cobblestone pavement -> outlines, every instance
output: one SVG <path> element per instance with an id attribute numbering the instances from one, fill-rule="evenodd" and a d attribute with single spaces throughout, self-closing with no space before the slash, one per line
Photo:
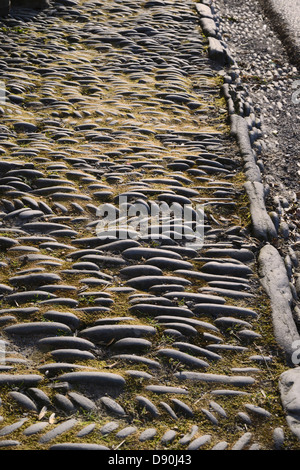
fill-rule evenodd
<path id="1" fill-rule="evenodd" d="M 270 300 L 260 282 L 257 259 L 263 241 L 252 234 L 250 203 L 244 187 L 246 180 L 240 150 L 230 131 L 226 101 L 220 91 L 224 81 L 224 68 L 208 57 L 208 39 L 204 36 L 193 1 L 60 0 L 41 12 L 18 8 L 0 23 L 0 79 L 7 98 L 1 105 L 0 146 L 0 184 L 1 308 L 0 312 L 1 356 L 0 370 L 1 402 L 0 448 L 17 450 L 78 449 L 162 449 L 183 450 L 214 449 L 299 449 L 299 441 L 288 425 L 278 386 L 280 375 L 289 368 L 273 332 Z M 119 223 L 117 232 L 100 231 L 99 207 L 114 212 Z M 163 203 L 172 209 L 172 221 L 162 218 L 155 215 Z M 202 213 L 203 248 L 195 231 Z M 149 224 L 147 234 L 138 230 L 146 219 Z M 161 231 L 155 238 L 150 229 Z M 144 218 L 134 210 L 138 207 Z"/>

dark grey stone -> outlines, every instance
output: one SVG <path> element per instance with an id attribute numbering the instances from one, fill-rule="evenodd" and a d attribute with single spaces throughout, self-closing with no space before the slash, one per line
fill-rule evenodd
<path id="1" fill-rule="evenodd" d="M 146 357 L 132 354 L 117 354 L 119 355 L 115 355 L 111 356 L 111 359 L 117 359 L 128 362 L 138 363 L 146 365 L 150 367 L 150 368 L 154 368 L 157 369 L 161 367 L 160 363 Z"/>
<path id="2" fill-rule="evenodd" d="M 60 382 L 67 382 L 71 384 L 82 384 L 106 387 L 107 389 L 114 388 L 122 388 L 125 384 L 125 379 L 119 375 L 111 373 L 99 372 L 71 372 L 62 375 L 57 378 Z"/>
<path id="3" fill-rule="evenodd" d="M 71 228 L 63 224 L 47 222 L 31 222 L 23 225 L 23 229 L 37 233 L 49 233 L 49 232 L 57 230 L 69 229 Z"/>
<path id="4" fill-rule="evenodd" d="M 256 382 L 252 377 L 234 376 L 230 376 L 218 374 L 201 373 L 195 372 L 184 371 L 173 374 L 180 380 L 202 381 L 208 383 L 213 383 L 230 384 L 236 386 L 242 386 L 240 387 L 252 385 Z"/>
<path id="5" fill-rule="evenodd" d="M 108 411 L 113 413 L 119 416 L 125 416 L 126 414 L 125 410 L 123 409 L 121 405 L 119 405 L 116 401 L 109 397 L 102 397 L 100 400 L 100 401 L 105 407 Z"/>
<path id="6" fill-rule="evenodd" d="M 228 57 L 226 53 L 226 50 L 219 40 L 213 37 L 209 37 L 208 39 L 209 43 L 209 57 L 213 60 L 217 62 L 222 65 L 225 65 L 228 61 Z"/>
<path id="7" fill-rule="evenodd" d="M 277 239 L 277 232 L 273 222 L 266 210 L 265 203 L 265 189 L 262 183 L 258 181 L 247 181 L 244 185 L 245 188 L 250 201 L 250 210 L 252 222 L 253 233 L 256 238 L 261 239 L 267 241 L 272 241 L 273 239 Z"/>
<path id="8" fill-rule="evenodd" d="M 73 371 L 74 369 L 78 369 L 83 370 L 87 369 L 90 367 L 77 364 L 65 362 L 57 362 L 53 363 L 48 363 L 38 367 L 38 370 L 50 377 L 64 371 Z"/>
<path id="9" fill-rule="evenodd" d="M 76 437 L 84 437 L 88 435 L 93 432 L 96 426 L 96 424 L 95 423 L 91 423 L 91 424 L 86 426 L 81 430 L 77 433 Z"/>
<path id="10" fill-rule="evenodd" d="M 225 450 L 228 448 L 228 443 L 225 441 L 221 441 L 219 442 L 210 449 L 213 450 L 222 450 L 220 451 Z"/>
<path id="11" fill-rule="evenodd" d="M 172 276 L 141 276 L 130 279 L 126 283 L 126 284 L 136 289 L 142 290 L 146 290 L 155 285 L 159 285 L 172 284 L 176 285 L 177 284 L 185 286 L 191 284 L 191 282 L 183 278 Z"/>
<path id="12" fill-rule="evenodd" d="M 192 269 L 193 265 L 190 263 L 186 261 L 182 260 L 176 260 L 164 257 L 153 257 L 146 261 L 146 265 L 152 265 L 162 269 L 168 270 L 185 269 Z"/>
<path id="13" fill-rule="evenodd" d="M 141 246 L 139 242 L 135 240 L 119 240 L 121 241 L 116 241 L 103 245 L 101 245 L 101 250 L 105 251 L 114 252 L 122 252 L 130 248 Z"/>
<path id="14" fill-rule="evenodd" d="M 95 345 L 91 342 L 86 339 L 73 336 L 58 336 L 56 337 L 49 337 L 38 340 L 37 344 L 40 348 L 45 350 L 58 349 L 66 348 L 67 349 L 73 348 L 81 350 L 91 350 L 95 349 Z"/>
<path id="15" fill-rule="evenodd" d="M 0 317 L 0 327 L 1 327 L 7 324 L 7 323 L 16 322 L 17 320 L 15 316 L 11 315 L 7 315 Z"/>
<path id="16" fill-rule="evenodd" d="M 178 413 L 183 415 L 189 418 L 193 418 L 194 417 L 194 413 L 192 409 L 185 403 L 178 399 L 172 398 L 171 400 L 174 405 L 175 408 Z"/>
<path id="17" fill-rule="evenodd" d="M 238 412 L 240 413 L 236 413 L 238 414 L 236 415 L 238 419 L 245 423 L 245 424 L 250 425 L 252 424 L 252 421 L 250 417 L 247 413 L 243 412 Z"/>
<path id="18" fill-rule="evenodd" d="M 137 397 L 136 395 L 136 400 L 141 408 L 144 408 L 155 418 L 159 417 L 160 415 L 159 411 L 155 405 L 146 397 L 138 395 Z"/>
<path id="19" fill-rule="evenodd" d="M 212 274 L 222 275 L 226 275 L 239 277 L 246 278 L 252 275 L 253 271 L 247 266 L 242 264 L 238 264 L 227 262 L 229 263 L 221 263 L 214 261 L 212 261 L 207 263 L 202 266 L 201 271 Z"/>
<path id="20" fill-rule="evenodd" d="M 130 312 L 136 315 L 139 314 L 150 316 L 172 316 L 177 317 L 175 316 L 186 317 L 193 317 L 193 312 L 187 308 L 171 306 L 165 306 L 155 305 L 140 303 L 130 307 Z"/>
<path id="21" fill-rule="evenodd" d="M 28 387 L 37 385 L 43 378 L 42 376 L 35 374 L 2 374 L 1 372 L 0 377 L 0 386 L 13 385 L 21 385 L 26 386 Z"/>
<path id="22" fill-rule="evenodd" d="M 285 438 L 283 429 L 279 427 L 278 427 L 274 429 L 273 434 L 274 448 L 275 450 L 279 450 L 283 448 Z"/>
<path id="23" fill-rule="evenodd" d="M 65 443 L 55 444 L 51 446 L 50 446 L 49 450 L 58 451 L 66 451 L 64 450 L 71 451 L 90 451 L 105 450 L 109 450 L 109 447 L 102 445 L 98 444 L 86 443 L 71 443 L 67 442 L 69 443 Z"/>
<path id="24" fill-rule="evenodd" d="M 9 13 L 11 5 L 11 1 L 9 0 L 4 0 L 1 6 L 0 11 L 0 16 L 7 16 Z"/>
<path id="25" fill-rule="evenodd" d="M 40 404 L 42 406 L 47 406 L 47 407 L 51 406 L 51 402 L 47 394 L 42 390 L 41 389 L 32 387 L 28 389 L 28 393 L 36 403 Z"/>
<path id="26" fill-rule="evenodd" d="M 79 302 L 76 300 L 72 298 L 62 297 L 56 297 L 54 298 L 40 301 L 40 305 L 59 305 L 66 306 L 72 308 L 74 308 L 78 306 Z"/>
<path id="27" fill-rule="evenodd" d="M 73 428 L 77 423 L 76 419 L 72 418 L 72 419 L 65 421 L 46 433 L 41 437 L 39 441 L 41 444 L 45 444 L 51 441 L 57 437 Z"/>
<path id="28" fill-rule="evenodd" d="M 162 249 L 154 248 L 145 248 L 139 247 L 141 248 L 130 248 L 126 250 L 123 252 L 123 256 L 127 259 L 135 260 L 148 259 L 156 257 L 165 257 L 173 259 L 178 259 L 178 260 L 182 259 L 180 255 L 173 252 Z"/>
<path id="29" fill-rule="evenodd" d="M 154 266 L 142 265 L 138 265 L 134 266 L 130 266 L 123 268 L 120 270 L 120 274 L 128 278 L 133 278 L 141 276 L 162 276 L 163 274 L 162 270 L 159 268 Z"/>
<path id="30" fill-rule="evenodd" d="M 167 386 L 159 385 L 149 385 L 145 387 L 146 390 L 157 394 L 180 394 L 187 395 L 188 393 L 189 392 L 185 389 L 178 387 Z"/>
<path id="31" fill-rule="evenodd" d="M 100 325 L 112 325 L 128 321 L 132 321 L 136 320 L 132 317 L 112 317 L 110 318 L 101 318 L 95 321 L 94 324 L 95 326 Z"/>
<path id="32" fill-rule="evenodd" d="M 216 426 L 220 423 L 219 422 L 217 418 L 208 410 L 204 408 L 201 408 L 201 410 L 202 412 L 211 423 L 212 424 Z"/>
<path id="33" fill-rule="evenodd" d="M 56 322 L 29 322 L 27 323 L 21 323 L 7 327 L 3 330 L 8 334 L 19 335 L 40 335 L 66 333 L 71 334 L 71 331 L 69 327 L 62 323 Z"/>
<path id="34" fill-rule="evenodd" d="M 177 348 L 181 350 L 182 351 L 187 351 L 191 352 L 194 356 L 203 356 L 212 361 L 219 360 L 223 359 L 220 355 L 210 351 L 209 350 L 189 343 L 183 342 L 174 342 L 172 346 Z"/>
<path id="35" fill-rule="evenodd" d="M 29 418 L 24 418 L 10 425 L 8 425 L 0 429 L 0 437 L 2 437 L 10 434 L 16 430 L 23 426 L 23 425 L 28 419 Z"/>
<path id="36" fill-rule="evenodd" d="M 131 377 L 133 378 L 147 380 L 153 379 L 153 375 L 150 374 L 146 372 L 137 370 L 126 370 L 125 373 Z"/>
<path id="37" fill-rule="evenodd" d="M 39 410 L 38 409 L 35 403 L 28 397 L 24 394 L 20 392 L 14 391 L 10 392 L 9 391 L 9 396 L 15 400 L 19 406 L 28 410 L 37 412 Z"/>
<path id="38" fill-rule="evenodd" d="M 178 322 L 174 320 L 174 321 L 161 322 L 161 325 L 168 329 L 176 330 L 181 333 L 181 335 L 187 336 L 188 337 L 193 336 L 191 337 L 196 337 L 198 333 L 196 329 L 192 326 L 186 323 L 178 321 Z M 165 329 L 165 333 L 166 335 L 166 331 Z"/>
<path id="39" fill-rule="evenodd" d="M 8 294 L 13 292 L 13 288 L 11 288 L 11 287 L 4 284 L 0 284 L 0 292 L 1 296 L 3 294 L 5 294 L 3 295 Z"/>
<path id="40" fill-rule="evenodd" d="M 6 296 L 6 301 L 10 304 L 14 304 L 18 305 L 24 303 L 41 301 L 47 299 L 53 298 L 57 297 L 55 295 L 45 291 L 33 290 L 31 291 L 18 292 L 16 293 L 10 294 Z"/>
<path id="41" fill-rule="evenodd" d="M 215 332 L 219 332 L 219 329 L 215 326 L 210 324 L 210 323 L 199 320 L 194 318 L 178 316 L 166 315 L 160 315 L 155 317 L 155 320 L 159 322 L 160 323 L 177 322 L 182 323 L 193 326 L 195 328 L 203 329 L 207 329 Z"/>
<path id="42" fill-rule="evenodd" d="M 122 266 L 126 264 L 126 261 L 122 258 L 115 256 L 94 255 L 85 255 L 80 259 L 93 262 L 100 266 L 118 267 Z"/>
<path id="43" fill-rule="evenodd" d="M 223 418 L 227 418 L 227 414 L 223 407 L 214 401 L 212 399 L 209 403 L 210 406 L 215 412 L 219 413 L 217 414 Z"/>
<path id="44" fill-rule="evenodd" d="M 167 413 L 173 418 L 171 419 L 178 420 L 178 418 L 175 413 L 173 409 L 172 409 L 170 405 L 165 402 L 162 401 L 159 403 L 162 408 L 164 408 L 165 411 L 167 411 Z"/>
<path id="45" fill-rule="evenodd" d="M 57 408 L 68 414 L 74 414 L 77 410 L 76 408 L 69 398 L 59 393 L 57 393 L 53 398 L 54 403 Z"/>
<path id="46" fill-rule="evenodd" d="M 103 426 L 101 427 L 100 432 L 102 435 L 106 435 L 116 430 L 120 425 L 120 423 L 114 422 L 108 422 Z"/>
<path id="47" fill-rule="evenodd" d="M 248 341 L 248 342 L 258 340 L 262 338 L 262 337 L 260 334 L 247 329 L 243 329 L 245 330 L 239 330 L 241 331 L 237 332 L 237 335 L 241 340 Z"/>
<path id="48" fill-rule="evenodd" d="M 249 393 L 242 391 L 238 390 L 226 389 L 218 389 L 216 390 L 212 390 L 211 393 L 212 395 L 217 396 L 232 397 L 241 396 L 245 396 L 249 395 Z"/>
<path id="49" fill-rule="evenodd" d="M 250 412 L 256 415 L 266 419 L 271 418 L 272 414 L 263 408 L 256 405 L 250 404 L 245 404 L 245 408 Z"/>
<path id="50" fill-rule="evenodd" d="M 120 439 L 124 439 L 130 435 L 131 435 L 137 432 L 137 427 L 133 426 L 128 426 L 118 432 L 115 436 L 116 438 Z"/>
<path id="51" fill-rule="evenodd" d="M 92 400 L 85 396 L 75 392 L 71 392 L 71 390 L 68 395 L 76 406 L 83 409 L 84 410 L 88 411 L 92 411 L 96 409 L 96 404 Z"/>
<path id="52" fill-rule="evenodd" d="M 120 339 L 128 337 L 141 337 L 149 335 L 153 335 L 156 333 L 156 329 L 154 327 L 143 325 L 101 325 L 81 330 L 80 335 L 96 342 L 107 342 L 113 339 Z"/>
<path id="53" fill-rule="evenodd" d="M 42 431 L 48 426 L 49 426 L 49 422 L 44 422 L 40 421 L 42 422 L 35 423 L 31 425 L 23 431 L 23 434 L 26 436 L 30 436 L 38 433 Z"/>
<path id="54" fill-rule="evenodd" d="M 236 326 L 247 327 L 251 328 L 251 324 L 249 322 L 233 317 L 227 316 L 229 317 L 220 317 L 215 320 L 215 324 L 223 326 L 225 328 Z"/>
<path id="55" fill-rule="evenodd" d="M 199 437 L 194 440 L 188 445 L 187 450 L 197 450 L 207 444 L 211 441 L 211 435 L 204 435 L 200 437 Z"/>
<path id="56" fill-rule="evenodd" d="M 196 293 L 186 292 L 171 292 L 164 295 L 168 298 L 179 301 L 188 301 L 196 303 L 198 302 L 202 303 L 223 304 L 225 303 L 225 299 L 221 297 Z"/>
<path id="57" fill-rule="evenodd" d="M 0 447 L 8 447 L 17 446 L 21 444 L 21 442 L 16 440 L 0 440 Z"/>
<path id="58" fill-rule="evenodd" d="M 140 442 L 143 442 L 154 438 L 157 433 L 157 430 L 154 428 L 149 428 L 145 430 L 140 434 L 139 439 Z"/>
<path id="59" fill-rule="evenodd" d="M 127 337 L 119 340 L 112 344 L 111 349 L 111 350 L 115 351 L 132 352 L 144 352 L 150 349 L 152 345 L 152 343 L 146 339 L 140 338 Z"/>
<path id="60" fill-rule="evenodd" d="M 226 248 L 219 249 L 215 248 L 210 248 L 205 252 L 205 256 L 208 257 L 214 258 L 223 257 L 228 257 L 233 258 L 242 262 L 246 262 L 253 261 L 254 259 L 254 253 L 250 250 L 243 248 L 240 249 Z"/>
<path id="61" fill-rule="evenodd" d="M 197 425 L 193 425 L 190 432 L 186 434 L 179 440 L 179 444 L 181 445 L 185 445 L 189 444 L 195 435 L 197 434 L 198 430 L 199 429 Z"/>
<path id="62" fill-rule="evenodd" d="M 248 351 L 248 348 L 246 347 L 230 344 L 210 344 L 206 346 L 208 347 L 207 348 L 213 351 L 227 351 L 238 352 L 242 353 Z"/>
<path id="63" fill-rule="evenodd" d="M 167 445 L 173 442 L 177 434 L 176 431 L 172 430 L 169 430 L 165 432 L 161 439 L 160 443 L 163 445 Z"/>
<path id="64" fill-rule="evenodd" d="M 250 432 L 245 432 L 232 447 L 231 450 L 243 450 L 250 442 L 252 438 L 252 433 Z"/>
<path id="65" fill-rule="evenodd" d="M 42 316 L 48 320 L 65 324 L 71 329 L 75 329 L 79 328 L 80 322 L 79 318 L 74 314 L 70 312 L 62 312 L 51 310 L 50 310 L 43 314 L 44 315 Z"/>
<path id="66" fill-rule="evenodd" d="M 176 360 L 177 361 L 184 364 L 196 369 L 209 367 L 209 364 L 207 362 L 190 355 L 183 352 L 171 349 L 160 349 L 157 353 L 158 356 L 161 356 Z"/>
<path id="67" fill-rule="evenodd" d="M 274 332 L 275 337 L 278 344 L 283 350 L 289 365 L 293 366 L 292 358 L 294 350 L 292 345 L 296 342 L 300 342 L 300 338 L 293 317 L 291 307 L 293 303 L 293 298 L 284 262 L 276 248 L 271 245 L 265 245 L 260 251 L 258 260 L 259 264 L 259 270 L 260 280 L 270 299 Z"/>
<path id="68" fill-rule="evenodd" d="M 55 360 L 60 361 L 70 362 L 81 361 L 91 360 L 95 359 L 95 357 L 90 351 L 86 351 L 74 349 L 59 349 L 51 352 L 51 355 Z"/>
<path id="69" fill-rule="evenodd" d="M 258 314 L 252 310 L 247 308 L 234 306 L 230 305 L 222 305 L 211 303 L 207 303 L 205 302 L 201 304 L 196 304 L 193 308 L 194 313 L 199 315 L 203 314 L 214 315 L 212 316 L 220 315 L 224 316 L 226 315 L 231 316 L 242 317 L 257 318 Z"/>
<path id="70" fill-rule="evenodd" d="M 201 17 L 203 18 L 200 18 L 200 23 L 204 34 L 209 37 L 216 37 L 217 33 L 217 30 L 215 21 L 213 19 L 205 17 Z"/>
<path id="71" fill-rule="evenodd" d="M 209 286 L 211 287 L 200 288 L 199 291 L 208 294 L 210 293 L 215 294 L 219 294 L 229 298 L 238 299 L 250 299 L 250 298 L 254 299 L 255 295 L 250 293 L 241 291 L 233 290 L 223 287 L 213 287 Z"/>

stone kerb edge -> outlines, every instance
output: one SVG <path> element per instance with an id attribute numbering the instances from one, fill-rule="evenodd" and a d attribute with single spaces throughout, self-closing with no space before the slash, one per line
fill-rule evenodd
<path id="1" fill-rule="evenodd" d="M 264 187 L 259 166 L 256 160 L 256 155 L 254 150 L 261 151 L 260 144 L 255 142 L 263 135 L 260 129 L 260 122 L 255 121 L 254 114 L 247 92 L 243 89 L 243 85 L 239 76 L 240 72 L 237 65 L 231 56 L 226 44 L 224 42 L 218 29 L 218 21 L 211 0 L 202 0 L 202 3 L 195 4 L 197 12 L 200 17 L 200 23 L 202 27 L 208 21 L 214 21 L 215 27 L 214 37 L 207 36 L 209 42 L 208 47 L 208 54 L 210 58 L 226 69 L 226 73 L 221 91 L 227 103 L 231 129 L 231 133 L 235 138 L 238 144 L 243 161 L 244 171 L 247 181 L 245 188 L 251 204 L 251 213 L 253 233 L 259 240 L 271 242 L 278 237 L 276 228 L 271 218 L 266 209 L 264 199 L 268 189 Z M 208 8 L 211 12 L 211 17 L 209 17 Z M 208 31 L 208 26 L 204 31 Z"/>
<path id="2" fill-rule="evenodd" d="M 209 57 L 227 70 L 227 75 L 224 75 L 224 83 L 221 91 L 227 103 L 230 122 L 231 134 L 235 137 L 241 153 L 244 166 L 243 170 L 247 181 L 244 186 L 249 199 L 253 233 L 255 237 L 262 241 L 263 245 L 258 254 L 258 265 L 260 281 L 270 300 L 271 305 L 273 330 L 278 346 L 283 350 L 289 369 L 280 376 L 279 383 L 281 383 L 283 375 L 294 370 L 292 358 L 293 354 L 293 344 L 300 344 L 300 337 L 293 316 L 292 309 L 294 298 L 284 262 L 278 250 L 272 244 L 278 237 L 278 228 L 268 213 L 265 204 L 265 197 L 269 190 L 263 186 L 260 168 L 257 163 L 255 149 L 259 154 L 261 147 L 255 142 L 261 137 L 260 122 L 253 126 L 250 114 L 254 113 L 251 107 L 251 103 L 239 77 L 239 70 L 222 38 L 218 28 L 218 21 L 212 0 L 202 0 L 194 5 L 200 18 L 200 24 L 208 40 L 208 53 Z M 289 414 L 282 395 L 282 402 L 286 415 L 287 423 L 294 434 L 300 436 L 300 425 L 295 426 L 294 420 Z M 215 30 L 211 24 L 212 19 L 215 23 Z"/>

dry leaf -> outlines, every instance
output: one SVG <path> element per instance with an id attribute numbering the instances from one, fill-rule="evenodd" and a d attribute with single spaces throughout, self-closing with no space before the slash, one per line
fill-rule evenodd
<path id="1" fill-rule="evenodd" d="M 45 415 L 47 411 L 47 407 L 45 405 L 41 410 L 38 416 L 38 420 L 41 420 Z"/>

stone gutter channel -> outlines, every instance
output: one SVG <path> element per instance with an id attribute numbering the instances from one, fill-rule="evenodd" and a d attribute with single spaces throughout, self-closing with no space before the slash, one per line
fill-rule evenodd
<path id="1" fill-rule="evenodd" d="M 281 249 L 285 242 L 280 210 L 269 211 L 267 202 L 271 189 L 265 185 L 258 151 L 263 128 L 241 78 L 242 73 L 222 37 L 215 1 L 131 0 L 61 0 L 54 2 L 43 1 L 43 12 L 16 8 L 0 24 L 0 82 L 8 87 L 7 100 L 0 108 L 3 121 L 0 127 L 0 272 L 0 449 L 83 450 L 246 450 L 299 448 L 300 434 L 299 357 L 300 343 L 295 275 L 299 259 L 289 245 L 284 258 Z M 125 221 L 121 209 L 131 210 L 138 203 L 148 222 L 157 203 L 174 204 L 172 224 L 157 239 L 120 225 L 116 234 L 99 229 L 99 205 L 113 211 L 119 222 Z M 203 217 L 204 245 L 189 245 L 198 206 Z M 176 211 L 188 205 L 189 231 L 177 241 L 183 223 Z M 130 221 L 137 222 L 137 214 L 131 214 Z M 9 12 L 10 2 L 5 3 L 5 14 Z M 165 213 L 157 225 L 166 223 Z"/>
<path id="2" fill-rule="evenodd" d="M 211 59 L 227 69 L 222 90 L 227 103 L 230 120 L 231 133 L 236 139 L 243 158 L 244 170 L 247 181 L 244 186 L 249 199 L 253 233 L 256 238 L 262 241 L 262 246 L 258 251 L 257 258 L 260 281 L 270 299 L 274 334 L 279 345 L 285 353 L 287 365 L 293 367 L 298 364 L 295 353 L 300 343 L 299 332 L 294 319 L 297 315 L 293 312 L 298 297 L 295 288 L 295 279 L 292 279 L 291 266 L 298 269 L 298 261 L 292 252 L 292 262 L 289 256 L 285 261 L 276 247 L 277 240 L 280 235 L 279 230 L 280 211 L 269 214 L 266 208 L 265 200 L 269 190 L 262 182 L 262 175 L 258 164 L 254 144 L 262 136 L 260 123 L 255 117 L 255 112 L 249 101 L 249 97 L 240 78 L 240 71 L 220 33 L 218 27 L 219 20 L 214 7 L 214 0 L 201 0 L 196 6 L 201 26 L 208 39 L 208 52 Z M 300 396 L 295 389 L 291 391 L 287 383 L 298 383 L 300 375 L 300 368 L 293 368 L 282 374 L 279 385 L 282 393 L 282 401 L 287 413 L 287 420 L 293 432 L 300 438 L 300 422 L 292 416 L 298 406 L 291 407 L 290 402 L 298 403 Z M 292 60 L 299 65 L 299 45 L 274 2 L 263 2 L 264 9 L 275 21 L 275 27 L 291 55 Z"/>

